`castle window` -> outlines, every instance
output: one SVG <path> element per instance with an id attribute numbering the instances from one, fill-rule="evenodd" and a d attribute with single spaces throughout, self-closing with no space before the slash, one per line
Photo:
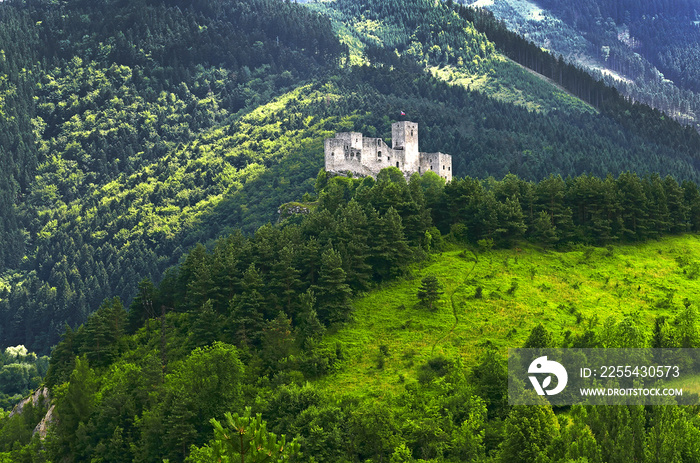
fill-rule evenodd
<path id="1" fill-rule="evenodd" d="M 399 168 L 399 162 L 396 162 L 396 167 Z"/>
<path id="2" fill-rule="evenodd" d="M 387 157 L 387 161 L 390 161 L 390 157 Z"/>
<path id="3" fill-rule="evenodd" d="M 433 170 L 433 166 L 431 164 L 430 169 Z"/>
<path id="4" fill-rule="evenodd" d="M 451 167 L 447 167 L 449 168 L 446 170 L 450 171 L 451 169 Z"/>
<path id="5" fill-rule="evenodd" d="M 381 159 L 381 151 L 378 151 L 377 155 L 379 159 L 380 157 Z"/>
<path id="6" fill-rule="evenodd" d="M 377 142 L 377 146 L 381 146 L 381 139 L 378 139 Z"/>
<path id="7" fill-rule="evenodd" d="M 443 165 L 443 170 L 445 170 L 445 165 Z"/>
<path id="8" fill-rule="evenodd" d="M 418 171 L 419 175 L 421 173 L 421 169 L 419 166 Z"/>

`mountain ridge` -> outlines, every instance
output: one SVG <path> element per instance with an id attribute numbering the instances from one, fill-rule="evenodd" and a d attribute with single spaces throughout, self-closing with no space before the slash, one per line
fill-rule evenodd
<path id="1" fill-rule="evenodd" d="M 596 77 L 617 88 L 628 97 L 662 110 L 682 123 L 697 126 L 698 103 L 697 88 L 693 83 L 697 73 L 690 57 L 699 40 L 697 28 L 692 23 L 696 18 L 692 7 L 684 4 L 670 11 L 660 2 L 649 0 L 635 4 L 622 2 L 598 1 L 584 2 L 570 10 L 558 1 L 489 0 L 474 2 L 459 2 L 487 9 L 507 24 L 508 28 L 571 62 L 589 70 Z M 679 66 L 688 71 L 681 72 Z"/>

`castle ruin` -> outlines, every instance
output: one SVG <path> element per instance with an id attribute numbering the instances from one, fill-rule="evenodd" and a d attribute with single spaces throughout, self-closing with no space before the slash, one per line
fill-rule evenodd
<path id="1" fill-rule="evenodd" d="M 371 176 L 376 177 L 380 170 L 387 167 L 394 166 L 400 169 L 408 180 L 413 173 L 423 174 L 429 171 L 433 171 L 448 182 L 452 180 L 452 156 L 441 152 L 431 153 L 419 152 L 418 135 L 418 124 L 410 121 L 400 121 L 392 124 L 392 145 L 391 149 L 381 138 L 368 138 L 357 132 L 348 132 L 336 133 L 334 138 L 325 139 L 324 143 L 325 159 L 325 170 L 331 173 L 344 174 L 351 173 L 357 176 Z"/>

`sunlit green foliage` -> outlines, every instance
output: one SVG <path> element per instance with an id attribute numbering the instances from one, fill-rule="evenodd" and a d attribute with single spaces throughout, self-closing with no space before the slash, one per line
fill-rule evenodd
<path id="1" fill-rule="evenodd" d="M 229 411 L 225 415 L 225 426 L 214 418 L 210 421 L 214 427 L 214 439 L 206 446 L 193 450 L 187 461 L 204 463 L 213 461 L 228 462 L 232 463 L 237 462 L 261 463 L 266 462 L 279 463 L 287 461 L 295 461 L 300 451 L 299 445 L 294 439 L 288 443 L 283 434 L 280 439 L 273 433 L 267 431 L 267 426 L 259 414 L 252 418 L 250 407 L 246 407 L 245 412 L 241 417 L 238 413 L 232 415 Z"/>

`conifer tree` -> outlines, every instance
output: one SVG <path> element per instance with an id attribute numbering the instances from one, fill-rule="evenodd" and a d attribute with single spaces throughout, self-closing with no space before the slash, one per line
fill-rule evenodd
<path id="1" fill-rule="evenodd" d="M 217 294 L 220 290 L 215 286 L 215 281 L 211 272 L 212 266 L 209 258 L 208 259 L 197 262 L 192 270 L 192 275 L 187 287 L 187 295 L 185 305 L 190 312 L 195 312 L 201 308 L 203 304 Z"/>
<path id="2" fill-rule="evenodd" d="M 75 365 L 77 346 L 75 346 L 75 333 L 68 324 L 66 325 L 65 330 L 60 341 L 53 351 L 50 359 L 49 368 L 44 380 L 47 387 L 52 388 L 68 380 Z"/>
<path id="3" fill-rule="evenodd" d="M 243 277 L 242 284 L 242 293 L 231 301 L 231 307 L 230 324 L 233 332 L 232 333 L 237 344 L 244 345 L 257 344 L 259 340 L 263 325 L 264 299 L 262 295 L 263 287 L 263 283 L 261 277 L 254 264 L 250 264 Z"/>
<path id="4" fill-rule="evenodd" d="M 157 290 L 150 279 L 146 278 L 139 283 L 139 289 L 138 294 L 134 299 L 130 305 L 126 321 L 126 328 L 127 332 L 132 333 L 136 332 L 143 325 L 146 320 L 156 317 L 156 308 L 160 306 L 157 296 Z"/>
<path id="5" fill-rule="evenodd" d="M 277 317 L 267 322 L 263 328 L 262 335 L 260 356 L 272 375 L 278 370 L 278 362 L 291 354 L 295 341 L 291 321 L 283 311 L 280 311 Z"/>
<path id="6" fill-rule="evenodd" d="M 316 299 L 312 290 L 309 290 L 299 296 L 300 304 L 300 313 L 297 322 L 301 340 L 302 347 L 309 347 L 322 338 L 325 329 L 318 317 L 315 307 Z"/>
<path id="7" fill-rule="evenodd" d="M 559 438 L 559 428 L 557 419 L 549 405 L 530 405 L 513 407 L 505 423 L 505 438 L 500 447 L 499 460 L 504 463 L 529 463 L 537 461 L 547 462 L 552 461 L 547 458 L 551 445 Z"/>
<path id="8" fill-rule="evenodd" d="M 369 261 L 375 273 L 375 277 L 380 281 L 388 279 L 398 274 L 409 261 L 411 257 L 409 247 L 403 231 L 401 218 L 393 207 L 390 207 L 385 215 L 381 218 L 374 209 L 369 215 L 369 223 L 371 231 L 370 240 L 372 250 Z"/>
<path id="9" fill-rule="evenodd" d="M 103 366 L 109 364 L 118 354 L 118 342 L 124 331 L 125 327 L 126 313 L 118 297 L 116 297 L 111 300 L 107 300 L 103 304 L 95 313 L 90 316 L 88 322 L 79 329 L 80 336 L 87 342 L 83 342 L 80 348 L 80 353 L 85 355 L 87 359 L 97 366 Z"/>
<path id="10" fill-rule="evenodd" d="M 86 444 L 89 438 L 87 432 L 86 425 L 97 403 L 96 391 L 99 389 L 94 371 L 90 368 L 88 360 L 84 357 L 77 357 L 75 363 L 75 367 L 70 376 L 70 380 L 65 391 L 65 395 L 55 409 L 57 426 L 56 431 L 57 438 L 52 440 L 48 454 L 56 456 L 64 456 L 75 460 L 88 459 L 89 451 Z"/>
<path id="11" fill-rule="evenodd" d="M 433 275 L 425 276 L 421 281 L 421 285 L 418 291 L 417 296 L 421 303 L 429 308 L 429 310 L 433 310 L 434 303 L 438 301 L 444 292 L 440 291 L 442 287 L 437 277 Z"/>
<path id="12" fill-rule="evenodd" d="M 346 277 L 345 272 L 342 268 L 342 261 L 339 253 L 333 249 L 330 242 L 325 251 L 323 252 L 318 284 L 312 287 L 317 299 L 318 317 L 324 324 L 329 325 L 347 320 L 349 316 L 350 306 L 350 297 L 352 292 L 349 286 L 346 282 Z"/>
<path id="13" fill-rule="evenodd" d="M 600 446 L 602 461 L 613 463 L 623 463 L 631 461 L 645 461 L 644 457 L 646 444 L 645 433 L 646 419 L 644 406 L 606 405 L 608 406 L 587 407 L 588 415 L 587 422 Z"/>
<path id="14" fill-rule="evenodd" d="M 358 202 L 352 199 L 342 212 L 338 230 L 338 243 L 337 248 L 341 255 L 348 283 L 353 289 L 362 290 L 368 289 L 370 282 L 372 270 L 367 261 L 369 256 L 368 233 L 368 221 Z"/>
<path id="15" fill-rule="evenodd" d="M 250 407 L 246 407 L 245 411 L 242 415 L 226 412 L 224 424 L 212 417 L 211 422 L 214 428 L 214 439 L 207 445 L 195 449 L 187 461 L 193 463 L 204 463 L 212 461 L 238 462 L 245 463 L 281 463 L 289 461 L 296 461 L 295 457 L 300 454 L 300 446 L 295 439 L 288 441 L 284 435 L 278 438 L 274 433 L 267 431 L 267 425 L 259 413 L 253 418 Z"/>
<path id="16" fill-rule="evenodd" d="M 545 211 L 540 211 L 536 216 L 532 229 L 532 237 L 538 242 L 548 246 L 555 244 L 558 240 L 556 229 L 552 223 L 550 215 Z"/>
<path id="17" fill-rule="evenodd" d="M 540 323 L 535 327 L 533 328 L 530 334 L 523 347 L 526 348 L 549 348 L 554 347 L 551 333 Z"/>
<path id="18" fill-rule="evenodd" d="M 209 298 L 198 310 L 189 314 L 189 318 L 191 323 L 188 335 L 188 346 L 192 349 L 199 347 L 204 347 L 210 345 L 220 339 L 222 321 L 222 317 L 213 310 L 213 302 Z"/>
<path id="19" fill-rule="evenodd" d="M 271 286 L 275 293 L 276 297 L 276 308 L 283 311 L 290 316 L 294 317 L 298 310 L 297 300 L 296 296 L 302 286 L 302 282 L 300 276 L 300 272 L 295 266 L 296 254 L 291 246 L 284 246 L 279 253 L 279 258 L 272 266 L 270 276 Z"/>

